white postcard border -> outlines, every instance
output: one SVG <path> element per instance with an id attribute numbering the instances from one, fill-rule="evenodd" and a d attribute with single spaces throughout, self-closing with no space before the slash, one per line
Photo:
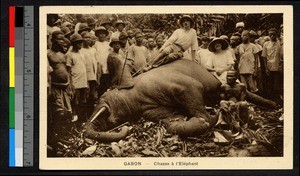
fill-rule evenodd
<path id="1" fill-rule="evenodd" d="M 293 6 L 281 5 L 272 6 L 260 5 L 256 5 L 246 6 L 242 5 L 234 6 L 183 6 L 174 5 L 170 6 L 40 6 L 40 35 L 39 39 L 40 43 L 40 88 L 39 92 L 40 98 L 40 165 L 40 169 L 59 170 L 63 169 L 66 170 L 199 170 L 210 169 L 208 170 L 247 169 L 253 170 L 262 169 L 293 169 L 293 75 L 293 10 Z M 46 13 L 75 13 L 90 14 L 97 13 L 101 14 L 148 13 L 184 13 L 182 14 L 196 13 L 283 13 L 284 17 L 283 21 L 284 27 L 284 157 L 243 157 L 239 158 L 227 157 L 192 157 L 178 158 L 174 157 L 166 158 L 128 158 L 124 157 L 120 158 L 47 158 L 47 144 L 46 140 L 47 132 L 47 74 L 46 67 L 47 63 L 46 46 Z M 197 166 L 192 166 L 180 165 L 180 162 L 186 162 L 197 163 Z M 158 162 L 163 163 L 169 163 L 169 165 L 158 165 Z M 127 165 L 129 163 L 134 165 Z"/>

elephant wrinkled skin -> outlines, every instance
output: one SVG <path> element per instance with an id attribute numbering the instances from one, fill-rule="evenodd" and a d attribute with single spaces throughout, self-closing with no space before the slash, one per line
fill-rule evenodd
<path id="1" fill-rule="evenodd" d="M 114 89 L 105 93 L 101 98 L 91 117 L 85 126 L 87 137 L 99 140 L 112 141 L 118 140 L 125 137 L 128 131 L 124 128 L 118 133 L 113 133 L 103 132 L 121 124 L 127 121 L 133 121 L 143 117 L 148 120 L 155 121 L 162 120 L 166 126 L 168 131 L 183 136 L 194 136 L 203 134 L 215 124 L 217 119 L 212 119 L 205 109 L 205 103 L 215 103 L 219 95 L 220 82 L 204 68 L 192 61 L 182 59 L 162 66 L 142 74 L 134 78 L 134 87 L 129 89 Z M 104 111 L 99 114 L 99 109 L 106 107 Z"/>

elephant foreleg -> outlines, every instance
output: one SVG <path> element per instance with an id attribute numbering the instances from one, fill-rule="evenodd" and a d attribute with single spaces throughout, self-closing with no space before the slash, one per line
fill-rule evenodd
<path id="1" fill-rule="evenodd" d="M 204 89 L 201 83 L 195 80 L 190 80 L 185 85 L 184 83 L 184 87 L 178 87 L 174 93 L 174 95 L 177 99 L 177 100 L 186 111 L 188 117 L 186 121 L 184 115 L 178 115 L 174 118 L 169 118 L 164 121 L 167 126 L 167 128 L 170 132 L 175 133 L 182 136 L 195 136 L 204 134 L 208 130 L 216 124 L 217 118 L 209 115 L 205 108 L 204 100 L 203 96 L 204 92 L 203 91 Z"/>
<path id="2" fill-rule="evenodd" d="M 200 117 L 193 117 L 188 120 L 185 120 L 183 116 L 178 116 L 172 118 L 164 119 L 163 121 L 166 126 L 168 132 L 177 134 L 180 136 L 195 136 L 204 134 L 207 130 L 209 130 L 211 125 L 204 119 Z"/>

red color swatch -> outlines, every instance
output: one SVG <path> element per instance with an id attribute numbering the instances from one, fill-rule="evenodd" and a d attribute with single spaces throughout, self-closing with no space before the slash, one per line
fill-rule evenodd
<path id="1" fill-rule="evenodd" d="M 9 6 L 9 47 L 14 47 L 15 33 L 15 6 Z"/>

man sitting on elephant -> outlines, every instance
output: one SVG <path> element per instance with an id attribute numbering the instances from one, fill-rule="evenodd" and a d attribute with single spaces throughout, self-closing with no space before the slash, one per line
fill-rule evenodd
<path id="1" fill-rule="evenodd" d="M 144 71 L 147 71 L 154 67 L 154 68 L 169 62 L 174 61 L 171 59 L 178 59 L 173 57 L 171 58 L 165 57 L 171 53 L 182 53 L 184 52 L 191 47 L 192 51 L 192 60 L 196 61 L 196 55 L 195 53 L 198 47 L 198 44 L 196 30 L 194 29 L 193 28 L 195 24 L 194 20 L 188 15 L 184 15 L 179 21 L 180 25 L 181 28 L 174 31 L 172 35 L 164 44 L 159 51 L 159 52 L 158 56 L 153 59 L 153 60 L 149 62 L 149 66 L 145 68 L 144 67 Z"/>

